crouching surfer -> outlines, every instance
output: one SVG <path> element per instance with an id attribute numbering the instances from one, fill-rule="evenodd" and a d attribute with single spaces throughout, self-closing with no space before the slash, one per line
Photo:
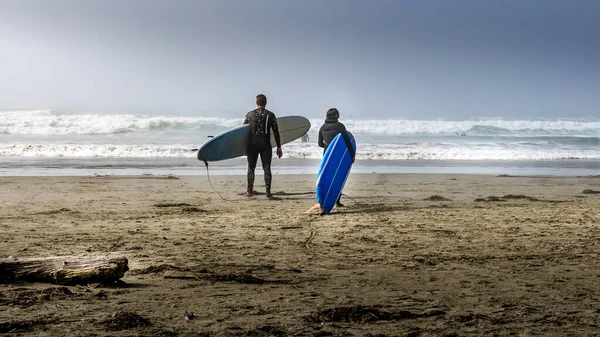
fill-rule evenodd
<path id="1" fill-rule="evenodd" d="M 253 194 L 253 188 L 255 176 L 255 170 L 257 163 L 259 154 L 264 172 L 264 177 L 267 198 L 274 199 L 271 190 L 272 175 L 271 173 L 272 147 L 270 139 L 270 132 L 272 130 L 277 147 L 277 155 L 280 159 L 282 155 L 281 141 L 276 118 L 274 113 L 266 109 L 267 99 L 265 95 L 261 94 L 256 96 L 256 109 L 247 113 L 243 124 L 249 124 L 250 134 L 247 151 L 248 170 L 247 175 L 247 189 L 246 196 L 251 197 Z"/>
<path id="2" fill-rule="evenodd" d="M 337 134 L 341 133 L 351 155 L 352 160 L 353 164 L 355 160 L 355 152 L 353 147 L 349 136 L 344 124 L 338 121 L 339 117 L 339 112 L 336 108 L 332 108 L 327 111 L 325 123 L 321 127 L 318 134 L 318 145 L 324 149 L 323 153 L 324 153 Z M 340 196 L 336 202 L 336 206 L 341 207 L 345 206 L 340 202 L 341 197 L 341 193 Z"/>

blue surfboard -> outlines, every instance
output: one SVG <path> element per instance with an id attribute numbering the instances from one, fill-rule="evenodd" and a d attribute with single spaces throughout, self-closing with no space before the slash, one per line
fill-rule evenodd
<path id="1" fill-rule="evenodd" d="M 338 134 L 334 138 L 324 154 L 317 176 L 316 189 L 316 199 L 324 213 L 330 212 L 341 194 L 344 186 L 349 175 L 352 164 L 351 154 L 344 140 L 342 134 Z M 353 147 L 356 152 L 356 146 L 354 138 L 350 132 L 348 132 Z"/>

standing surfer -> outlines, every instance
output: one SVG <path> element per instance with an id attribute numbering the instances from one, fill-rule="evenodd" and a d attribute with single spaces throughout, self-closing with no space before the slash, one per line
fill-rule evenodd
<path id="1" fill-rule="evenodd" d="M 272 129 L 277 147 L 277 155 L 280 159 L 282 155 L 281 141 L 276 118 L 274 113 L 266 109 L 267 99 L 263 93 L 256 96 L 256 104 L 257 108 L 247 113 L 243 124 L 249 124 L 250 136 L 247 152 L 248 167 L 247 180 L 248 186 L 246 196 L 251 197 L 253 194 L 253 187 L 258 156 L 260 155 L 262 165 L 264 172 L 264 177 L 267 198 L 272 199 L 271 189 L 272 173 L 271 175 L 272 146 L 270 140 L 270 133 Z"/>
<path id="2" fill-rule="evenodd" d="M 351 142 L 344 124 L 338 121 L 339 117 L 339 112 L 336 108 L 332 108 L 327 111 L 325 123 L 321 127 L 319 131 L 318 138 L 318 145 L 324 149 L 323 154 L 326 151 L 329 145 L 333 140 L 337 134 L 342 133 L 342 135 L 351 155 L 352 160 L 353 164 L 355 160 L 355 152 Z M 341 207 L 345 206 L 340 202 L 341 197 L 341 193 L 340 196 L 336 202 L 336 206 Z"/>

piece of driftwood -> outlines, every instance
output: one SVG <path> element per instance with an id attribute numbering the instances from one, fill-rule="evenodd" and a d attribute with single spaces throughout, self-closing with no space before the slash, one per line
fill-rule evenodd
<path id="1" fill-rule="evenodd" d="M 88 257 L 66 256 L 59 256 L 57 257 L 33 258 L 16 258 L 12 257 L 0 259 L 0 282 L 12 282 L 16 281 L 39 282 L 46 282 L 60 284 L 110 283 L 118 280 L 124 276 L 125 272 L 129 270 L 127 257 L 112 257 L 100 256 Z"/>

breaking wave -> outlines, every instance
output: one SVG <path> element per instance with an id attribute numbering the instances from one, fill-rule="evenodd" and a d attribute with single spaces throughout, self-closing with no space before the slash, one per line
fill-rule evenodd
<path id="1" fill-rule="evenodd" d="M 18 111 L 0 112 L 0 133 L 19 135 L 77 135 L 133 133 L 143 131 L 165 131 L 183 129 L 211 130 L 234 127 L 241 124 L 242 119 L 228 119 L 213 117 L 141 116 L 128 114 L 122 115 L 76 114 L 56 114 L 49 110 L 36 110 L 32 111 Z"/>
<path id="2" fill-rule="evenodd" d="M 208 132 L 221 131 L 242 124 L 242 115 L 239 119 L 215 117 L 150 116 L 127 114 L 66 114 L 56 113 L 50 110 L 33 110 L 29 111 L 0 111 L 0 134 L 23 135 L 83 135 L 106 134 L 141 133 L 164 131 L 193 130 Z M 571 120 L 521 120 L 481 119 L 454 121 L 435 120 L 373 119 L 375 120 L 342 120 L 347 128 L 355 134 L 394 135 L 447 135 L 464 134 L 468 136 L 562 136 L 587 137 L 600 135 L 600 120 L 583 119 Z M 312 132 L 317 131 L 324 121 L 312 119 Z"/>

